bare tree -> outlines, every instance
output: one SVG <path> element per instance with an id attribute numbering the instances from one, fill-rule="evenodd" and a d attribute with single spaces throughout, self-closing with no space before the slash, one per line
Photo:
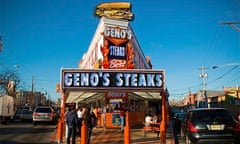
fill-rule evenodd
<path id="1" fill-rule="evenodd" d="M 8 70 L 7 70 L 0 72 L 0 92 L 2 92 L 12 96 L 15 96 L 15 88 L 19 85 L 20 81 L 18 76 L 12 71 Z"/>

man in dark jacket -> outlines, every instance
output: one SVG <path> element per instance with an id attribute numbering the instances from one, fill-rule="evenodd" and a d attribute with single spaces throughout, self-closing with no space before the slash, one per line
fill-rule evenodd
<path id="1" fill-rule="evenodd" d="M 70 138 L 72 135 L 72 144 L 75 144 L 76 142 L 76 135 L 77 119 L 77 114 L 74 108 L 70 107 L 69 110 L 66 115 L 66 123 L 68 127 L 67 142 L 67 144 L 70 144 Z"/>

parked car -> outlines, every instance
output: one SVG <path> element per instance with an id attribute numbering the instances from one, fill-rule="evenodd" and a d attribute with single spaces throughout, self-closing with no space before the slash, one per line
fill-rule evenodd
<path id="1" fill-rule="evenodd" d="M 208 143 L 235 144 L 239 144 L 240 142 L 240 125 L 233 117 L 227 109 L 221 108 L 196 108 L 198 109 L 193 109 L 188 111 L 186 115 L 185 119 L 183 123 L 182 128 L 185 137 L 186 143 L 187 144 L 204 143 Z"/>
<path id="2" fill-rule="evenodd" d="M 33 123 L 34 125 L 39 122 L 46 122 L 55 123 L 56 121 L 56 114 L 52 108 L 48 106 L 38 106 L 34 109 L 33 114 Z"/>
<path id="3" fill-rule="evenodd" d="M 15 112 L 14 117 L 14 122 L 16 120 L 20 120 L 20 116 L 22 112 L 22 111 L 23 110 L 19 109 Z"/>
<path id="4" fill-rule="evenodd" d="M 20 120 L 21 122 L 26 121 L 32 121 L 33 119 L 33 112 L 28 109 L 25 109 L 21 110 L 20 116 Z"/>

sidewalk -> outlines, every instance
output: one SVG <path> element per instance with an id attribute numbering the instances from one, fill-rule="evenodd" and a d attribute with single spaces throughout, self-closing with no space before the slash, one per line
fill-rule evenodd
<path id="1" fill-rule="evenodd" d="M 91 139 L 91 144 L 124 144 L 124 133 L 122 132 L 118 129 L 105 129 L 105 130 L 102 128 L 97 127 L 99 128 L 94 128 L 93 131 Z M 131 134 L 130 132 L 131 138 L 131 144 L 160 144 L 160 137 L 157 137 L 157 133 L 151 132 L 147 132 L 144 138 L 143 132 L 141 127 L 137 127 L 135 128 L 131 128 Z M 171 120 L 170 119 L 167 129 L 166 140 L 166 144 L 175 144 L 175 142 Z M 77 137 L 76 140 L 76 144 L 80 144 L 80 137 Z M 62 144 L 65 144 L 66 142 L 65 135 Z"/>

